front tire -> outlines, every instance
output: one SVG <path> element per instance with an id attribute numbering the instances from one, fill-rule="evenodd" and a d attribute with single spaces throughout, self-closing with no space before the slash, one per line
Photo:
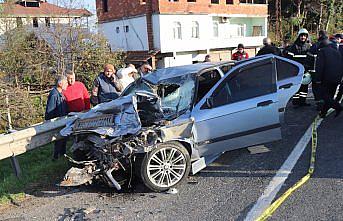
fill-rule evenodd
<path id="1" fill-rule="evenodd" d="M 141 177 L 144 184 L 150 189 L 156 192 L 159 192 L 167 190 L 170 188 L 175 186 L 185 180 L 189 173 L 190 169 L 190 156 L 187 150 L 184 146 L 176 142 L 160 143 L 155 149 L 145 155 L 142 162 L 141 171 Z"/>

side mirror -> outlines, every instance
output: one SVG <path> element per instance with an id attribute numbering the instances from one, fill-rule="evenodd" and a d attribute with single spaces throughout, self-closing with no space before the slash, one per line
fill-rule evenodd
<path id="1" fill-rule="evenodd" d="M 213 106 L 213 97 L 208 97 L 207 99 L 206 97 L 206 102 L 207 106 L 209 109 L 213 108 L 214 104 Z"/>

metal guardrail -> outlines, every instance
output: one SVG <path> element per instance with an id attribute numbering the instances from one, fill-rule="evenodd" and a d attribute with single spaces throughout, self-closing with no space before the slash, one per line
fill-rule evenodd
<path id="1" fill-rule="evenodd" d="M 60 139 L 59 131 L 69 122 L 76 119 L 76 116 L 72 116 L 70 117 L 66 117 L 53 119 L 30 127 L 22 130 L 11 133 L 10 134 L 0 135 L 0 160 L 19 155 L 24 153 L 28 151 L 47 144 L 55 140 Z"/>

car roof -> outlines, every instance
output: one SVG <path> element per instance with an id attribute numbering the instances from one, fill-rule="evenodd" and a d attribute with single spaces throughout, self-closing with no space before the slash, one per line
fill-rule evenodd
<path id="1" fill-rule="evenodd" d="M 229 64 L 233 65 L 235 63 L 231 61 L 227 61 L 229 62 L 207 62 L 194 64 L 179 66 L 158 69 L 149 74 L 145 75 L 143 78 L 148 81 L 152 83 L 157 83 L 164 80 L 176 77 L 183 76 L 190 74 L 197 73 L 203 70 L 221 65 Z"/>
<path id="2" fill-rule="evenodd" d="M 160 82 L 171 78 L 183 76 L 191 74 L 195 74 L 200 72 L 203 70 L 223 65 L 230 65 L 234 66 L 239 65 L 243 63 L 249 62 L 249 63 L 254 61 L 255 60 L 259 60 L 265 58 L 280 57 L 272 54 L 267 54 L 265 55 L 252 57 L 248 59 L 240 61 L 236 61 L 214 62 L 206 62 L 187 65 L 178 66 L 159 69 L 156 70 L 151 73 L 144 76 L 143 79 L 144 79 L 154 84 L 158 84 Z"/>

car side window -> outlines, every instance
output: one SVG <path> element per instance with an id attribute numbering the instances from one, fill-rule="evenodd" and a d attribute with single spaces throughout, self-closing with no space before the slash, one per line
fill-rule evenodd
<path id="1" fill-rule="evenodd" d="M 217 69 L 216 71 L 215 69 L 202 73 L 198 78 L 198 89 L 196 99 L 196 103 L 198 103 L 208 92 L 221 78 L 221 76 Z"/>
<path id="2" fill-rule="evenodd" d="M 261 64 L 256 65 L 256 64 L 245 66 L 231 73 L 227 80 L 222 83 L 215 91 L 212 96 L 213 98 L 213 107 L 216 107 L 245 100 L 248 99 L 272 93 L 276 91 L 276 86 L 274 78 L 272 62 Z"/>
<path id="3" fill-rule="evenodd" d="M 219 67 L 224 74 L 225 74 L 231 69 L 231 65 L 224 65 Z"/>
<path id="4" fill-rule="evenodd" d="M 299 68 L 295 65 L 285 61 L 279 59 L 278 58 L 276 62 L 277 72 L 277 79 L 280 80 L 297 76 L 298 72 L 299 72 Z"/>

